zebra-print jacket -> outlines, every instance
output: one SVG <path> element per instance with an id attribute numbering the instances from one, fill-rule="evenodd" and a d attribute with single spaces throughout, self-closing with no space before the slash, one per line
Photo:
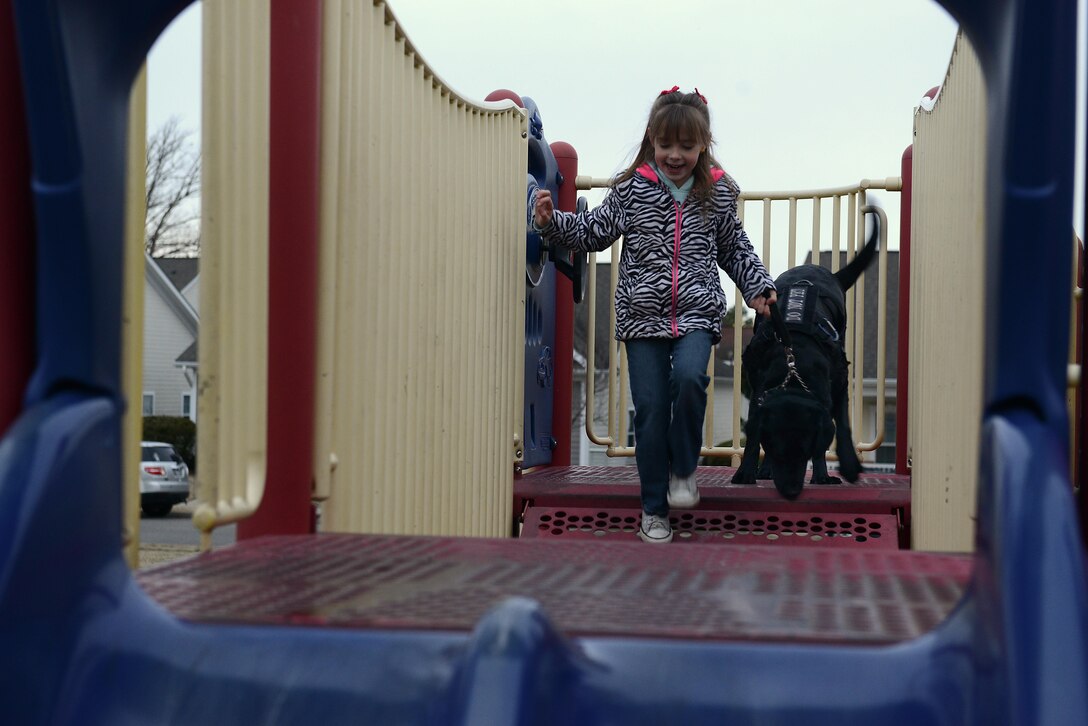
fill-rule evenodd
<path id="1" fill-rule="evenodd" d="M 678 337 L 695 330 L 710 330 L 716 343 L 720 340 L 722 319 L 727 307 L 717 270 L 719 265 L 737 285 L 746 301 L 775 286 L 772 279 L 753 248 L 737 216 L 737 193 L 723 171 L 715 169 L 714 193 L 706 216 L 696 203 L 677 204 L 669 190 L 649 165 L 642 165 L 632 177 L 613 186 L 601 205 L 581 214 L 555 211 L 551 222 L 541 233 L 547 243 L 585 251 L 602 251 L 624 236 L 615 300 L 617 340 Z"/>

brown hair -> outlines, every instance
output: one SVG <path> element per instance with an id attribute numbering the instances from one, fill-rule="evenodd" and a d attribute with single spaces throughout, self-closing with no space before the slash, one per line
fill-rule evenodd
<path id="1" fill-rule="evenodd" d="M 651 108 L 645 134 L 633 163 L 616 177 L 617 182 L 631 178 L 641 165 L 654 161 L 654 139 L 690 139 L 703 147 L 693 171 L 694 183 L 690 195 L 705 211 L 712 195 L 714 180 L 710 170 L 722 168 L 713 155 L 711 150 L 713 143 L 708 106 L 700 93 L 662 92 L 654 102 Z M 730 176 L 726 175 L 726 181 L 735 192 L 737 188 Z"/>

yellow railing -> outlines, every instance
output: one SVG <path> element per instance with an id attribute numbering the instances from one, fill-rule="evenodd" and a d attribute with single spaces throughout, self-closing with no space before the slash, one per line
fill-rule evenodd
<path id="1" fill-rule="evenodd" d="M 865 227 L 861 210 L 866 206 L 866 192 L 872 188 L 895 192 L 902 190 L 898 176 L 881 179 L 865 179 L 855 186 L 782 192 L 743 192 L 739 213 L 743 222 L 749 207 L 758 207 L 761 216 L 755 225 L 746 224 L 754 245 L 773 274 L 807 261 L 800 256 L 807 253 L 809 260 L 819 261 L 821 253 L 830 257 L 825 264 L 836 270 L 863 246 Z M 876 345 L 876 370 L 869 377 L 875 381 L 875 407 L 865 418 L 868 426 L 859 426 L 866 397 L 865 377 L 860 365 L 851 365 L 851 414 L 855 432 L 870 431 L 872 440 L 855 442 L 859 451 L 873 451 L 883 443 L 886 388 L 887 290 L 888 223 L 882 212 L 880 251 L 876 270 L 877 300 L 877 321 L 875 341 L 865 341 L 865 306 L 854 301 L 865 300 L 865 284 L 874 284 L 871 273 L 863 275 L 847 295 L 849 318 L 846 341 L 849 361 L 861 361 L 867 345 Z M 713 357 L 707 369 L 711 379 L 701 455 L 711 457 L 734 457 L 735 464 L 744 448 L 740 438 L 745 403 L 741 388 L 741 355 L 743 348 L 744 316 L 735 315 L 732 330 L 723 330 L 723 345 L 733 345 L 732 410 L 728 428 L 715 425 L 715 390 Z M 590 441 L 606 448 L 608 456 L 634 456 L 635 446 L 627 446 L 628 434 L 627 398 L 628 388 L 625 348 L 609 341 L 607 430 L 603 434 L 596 429 L 594 415 L 586 415 L 586 433 Z M 596 274 L 588 275 L 586 303 L 589 320 L 586 358 L 590 366 L 595 359 Z M 597 394 L 595 376 L 586 375 L 586 412 L 595 412 Z M 809 244 L 800 244 L 799 211 L 807 206 L 810 211 Z M 617 280 L 622 240 L 612 248 L 610 298 Z M 579 176 L 575 183 L 581 190 L 608 186 L 608 179 Z M 772 236 L 772 224 L 785 223 L 785 232 L 779 237 Z M 733 290 L 733 306 L 744 307 L 738 291 Z M 771 240 L 785 238 L 784 254 Z M 615 330 L 614 308 L 610 305 L 610 330 Z M 590 270 L 595 269 L 596 255 L 590 255 Z M 716 445 L 722 441 L 734 441 L 733 445 Z"/>
<path id="2" fill-rule="evenodd" d="M 254 512 L 264 493 L 266 456 L 268 285 L 268 245 L 269 43 L 270 13 L 268 3 L 258 0 L 205 3 L 202 16 L 203 59 L 201 263 L 198 408 L 198 467 L 194 523 L 202 533 L 202 547 L 210 546 L 210 532 L 219 525 L 238 520 Z"/>

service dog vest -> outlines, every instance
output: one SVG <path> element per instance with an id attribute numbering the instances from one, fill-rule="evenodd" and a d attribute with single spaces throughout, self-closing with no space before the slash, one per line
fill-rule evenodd
<path id="1" fill-rule="evenodd" d="M 802 332 L 824 341 L 842 344 L 839 334 L 830 320 L 820 314 L 820 292 L 809 280 L 801 280 L 791 285 L 785 286 L 778 290 L 778 304 L 781 310 L 784 324 L 791 330 Z"/>

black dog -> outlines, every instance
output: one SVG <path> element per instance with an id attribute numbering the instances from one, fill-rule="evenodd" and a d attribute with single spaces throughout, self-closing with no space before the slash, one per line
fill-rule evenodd
<path id="1" fill-rule="evenodd" d="M 848 417 L 848 366 L 844 346 L 846 315 L 845 291 L 851 287 L 876 256 L 879 227 L 878 215 L 873 214 L 873 226 L 865 246 L 845 267 L 835 273 L 818 265 L 806 264 L 787 271 L 776 279 L 777 304 L 784 328 L 756 318 L 754 334 L 742 357 L 744 379 L 750 391 L 750 405 L 746 428 L 747 440 L 740 466 L 732 479 L 733 483 L 754 484 L 757 478 L 767 478 L 767 464 L 778 492 L 787 500 L 795 500 L 803 490 L 806 468 L 812 460 L 812 484 L 839 483 L 827 471 L 825 453 L 834 437 L 842 475 L 850 482 L 856 481 L 862 469 L 855 449 Z M 766 457 L 765 468 L 759 468 L 759 454 L 761 445 Z"/>

